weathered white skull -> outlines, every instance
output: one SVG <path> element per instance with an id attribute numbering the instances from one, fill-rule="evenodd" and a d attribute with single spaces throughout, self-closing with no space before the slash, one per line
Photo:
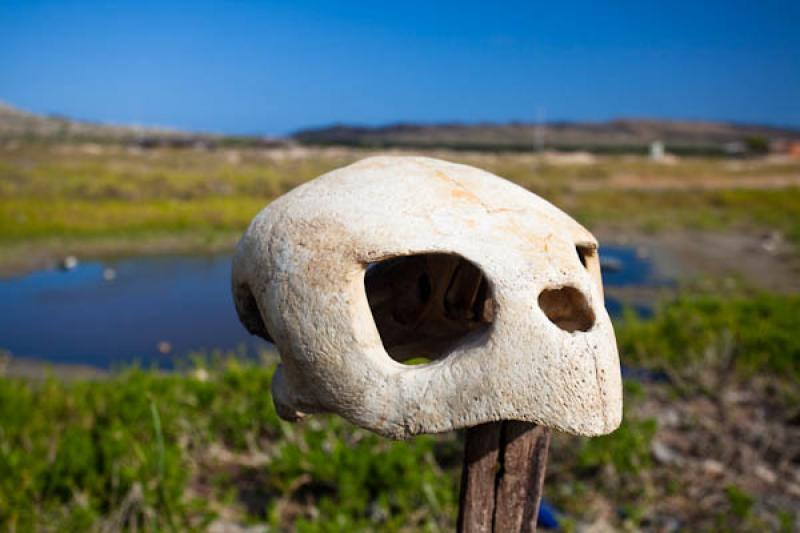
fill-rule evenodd
<path id="1" fill-rule="evenodd" d="M 323 175 L 274 201 L 256 216 L 235 251 L 232 282 L 238 315 L 250 332 L 275 341 L 282 360 L 271 385 L 278 415 L 292 421 L 309 413 L 334 412 L 363 427 L 392 438 L 445 431 L 500 420 L 527 421 L 577 434 L 594 435 L 611 432 L 620 424 L 622 407 L 620 370 L 614 333 L 604 305 L 596 240 L 588 231 L 552 204 L 501 178 L 476 168 L 423 157 L 373 157 Z M 428 364 L 408 365 L 402 362 L 419 356 L 432 360 Z"/>

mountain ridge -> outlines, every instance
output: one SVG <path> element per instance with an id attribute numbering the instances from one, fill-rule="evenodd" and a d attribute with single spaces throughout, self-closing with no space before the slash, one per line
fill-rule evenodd
<path id="1" fill-rule="evenodd" d="M 766 146 L 776 143 L 800 141 L 800 129 L 765 125 L 707 121 L 667 120 L 640 118 L 622 118 L 601 122 L 581 122 L 559 121 L 541 125 L 522 122 L 497 123 L 489 122 L 473 124 L 456 123 L 422 124 L 402 122 L 380 126 L 356 126 L 344 124 L 301 130 L 292 135 L 294 139 L 304 144 L 331 145 L 345 145 L 365 147 L 456 148 L 480 148 L 516 150 L 530 150 L 534 148 L 579 149 L 606 151 L 645 150 L 654 142 L 659 141 L 678 151 L 713 151 L 734 150 L 737 143 L 748 145 L 760 144 Z"/>
<path id="2" fill-rule="evenodd" d="M 670 151 L 691 153 L 744 152 L 756 146 L 763 150 L 791 142 L 800 142 L 800 129 L 766 125 L 710 121 L 669 120 L 645 118 L 622 118 L 600 122 L 553 121 L 543 125 L 518 121 L 469 123 L 458 122 L 432 123 L 397 122 L 379 126 L 365 126 L 341 123 L 321 127 L 301 129 L 283 138 L 270 138 L 248 135 L 227 135 L 148 126 L 115 125 L 74 119 L 58 115 L 42 115 L 22 110 L 0 101 L 0 140 L 23 139 L 59 142 L 115 142 L 160 145 L 232 144 L 272 146 L 293 142 L 314 146 L 345 146 L 367 148 L 456 149 L 529 151 L 535 149 L 582 150 L 605 152 L 646 151 L 652 142 L 661 141 Z"/>
<path id="3" fill-rule="evenodd" d="M 76 119 L 56 114 L 38 114 L 15 107 L 0 100 L 0 138 L 17 137 L 24 137 L 44 139 L 53 138 L 69 139 L 74 138 L 87 138 L 99 136 L 109 140 L 121 139 L 139 135 L 147 135 L 163 137 L 177 137 L 187 134 L 176 129 L 150 126 L 106 124 L 97 122 Z"/>

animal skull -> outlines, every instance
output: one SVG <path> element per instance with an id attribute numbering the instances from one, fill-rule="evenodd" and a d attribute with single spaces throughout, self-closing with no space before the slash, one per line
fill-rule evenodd
<path id="1" fill-rule="evenodd" d="M 612 432 L 622 420 L 621 377 L 614 332 L 604 305 L 596 240 L 587 230 L 549 202 L 499 177 L 476 168 L 423 157 L 372 157 L 324 175 L 275 200 L 255 217 L 237 247 L 233 263 L 232 285 L 238 316 L 250 332 L 275 342 L 282 358 L 271 385 L 278 415 L 292 421 L 311 413 L 334 412 L 360 426 L 394 439 L 445 431 L 500 420 L 528 421 L 576 434 L 595 435 Z M 402 362 L 422 355 L 432 362 L 411 366 Z"/>

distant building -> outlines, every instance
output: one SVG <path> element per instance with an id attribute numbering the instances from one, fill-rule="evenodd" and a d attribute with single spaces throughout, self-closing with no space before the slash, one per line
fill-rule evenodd
<path id="1" fill-rule="evenodd" d="M 649 154 L 651 160 L 656 161 L 662 161 L 665 156 L 665 147 L 663 141 L 655 141 L 650 144 Z"/>
<path id="2" fill-rule="evenodd" d="M 743 155 L 747 152 L 747 148 L 744 142 L 740 141 L 731 141 L 723 144 L 722 149 L 725 154 L 729 156 L 739 156 Z"/>

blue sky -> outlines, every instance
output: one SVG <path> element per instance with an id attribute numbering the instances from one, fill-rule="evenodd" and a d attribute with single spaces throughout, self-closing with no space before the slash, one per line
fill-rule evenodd
<path id="1" fill-rule="evenodd" d="M 232 133 L 285 133 L 299 128 L 340 122 L 375 124 L 398 121 L 454 121 L 565 120 L 602 120 L 618 117 L 649 117 L 759 122 L 800 127 L 800 2 L 741 1 L 599 2 L 376 2 L 146 2 L 27 2 L 0 0 L 0 100 L 27 109 L 107 122 L 147 124 Z"/>

